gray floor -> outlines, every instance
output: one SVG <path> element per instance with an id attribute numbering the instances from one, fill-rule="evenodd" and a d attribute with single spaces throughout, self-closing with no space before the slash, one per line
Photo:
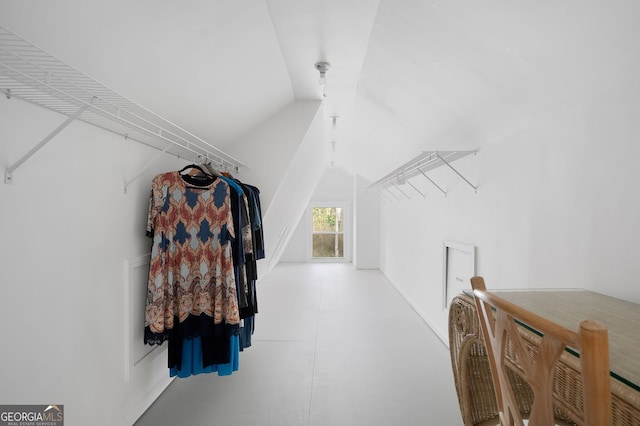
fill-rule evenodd
<path id="1" fill-rule="evenodd" d="M 239 371 L 227 377 L 208 374 L 175 380 L 138 422 L 135 426 L 192 425 L 256 425 L 327 426 L 350 425 L 432 425 L 455 426 L 461 423 L 447 348 L 379 271 L 358 271 L 350 264 L 280 264 L 259 285 L 259 313 L 252 347 L 241 353 Z"/>

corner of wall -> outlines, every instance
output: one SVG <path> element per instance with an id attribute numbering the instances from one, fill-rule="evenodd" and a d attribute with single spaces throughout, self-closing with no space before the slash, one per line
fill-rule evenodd
<path id="1" fill-rule="evenodd" d="M 354 231 L 353 260 L 354 266 L 358 269 L 380 269 L 380 255 L 379 251 L 380 243 L 380 199 L 378 193 L 374 191 L 368 191 L 367 187 L 372 183 L 360 175 L 356 175 L 354 181 Z"/>

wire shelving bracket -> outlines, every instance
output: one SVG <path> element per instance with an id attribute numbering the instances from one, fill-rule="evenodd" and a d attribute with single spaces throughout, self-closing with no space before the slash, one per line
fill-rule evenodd
<path id="1" fill-rule="evenodd" d="M 135 141 L 160 150 L 161 154 L 168 153 L 181 158 L 202 158 L 213 165 L 227 171 L 238 172 L 245 165 L 216 147 L 88 77 L 82 73 L 21 38 L 0 25 L 0 89 L 8 99 L 15 97 L 59 113 L 69 118 L 35 146 L 20 159 L 5 170 L 5 184 L 13 183 L 13 172 L 68 125 L 76 119 L 120 135 L 126 139 Z M 125 183 L 125 189 L 141 175 L 142 170 L 137 176 Z M 151 166 L 161 155 L 146 166 Z"/>

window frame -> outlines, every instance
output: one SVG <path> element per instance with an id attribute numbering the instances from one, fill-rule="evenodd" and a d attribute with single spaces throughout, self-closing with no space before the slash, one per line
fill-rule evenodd
<path id="1" fill-rule="evenodd" d="M 351 238 L 352 232 L 350 206 L 348 202 L 340 201 L 312 201 L 308 206 L 306 213 L 306 221 L 305 233 L 307 236 L 306 240 L 307 254 L 306 252 L 307 262 L 328 263 L 347 263 L 351 261 Z M 343 228 L 342 232 L 343 238 L 343 257 L 313 257 L 313 208 L 326 208 L 328 207 L 342 208 L 343 214 Z"/>

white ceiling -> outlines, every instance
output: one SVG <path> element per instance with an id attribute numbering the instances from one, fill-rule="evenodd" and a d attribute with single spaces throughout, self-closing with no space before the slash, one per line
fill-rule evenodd
<path id="1" fill-rule="evenodd" d="M 638 77 L 640 69 L 639 27 L 640 3 L 636 0 L 379 0 L 189 0 L 180 2 L 172 0 L 54 0 L 0 0 L 0 24 L 98 81 L 217 146 L 223 148 L 294 100 L 322 99 L 314 63 L 323 59 L 333 64 L 327 75 L 325 110 L 328 126 L 330 116 L 339 115 L 335 164 L 374 180 L 424 150 L 476 149 L 525 129 L 555 108 L 573 105 Z"/>

